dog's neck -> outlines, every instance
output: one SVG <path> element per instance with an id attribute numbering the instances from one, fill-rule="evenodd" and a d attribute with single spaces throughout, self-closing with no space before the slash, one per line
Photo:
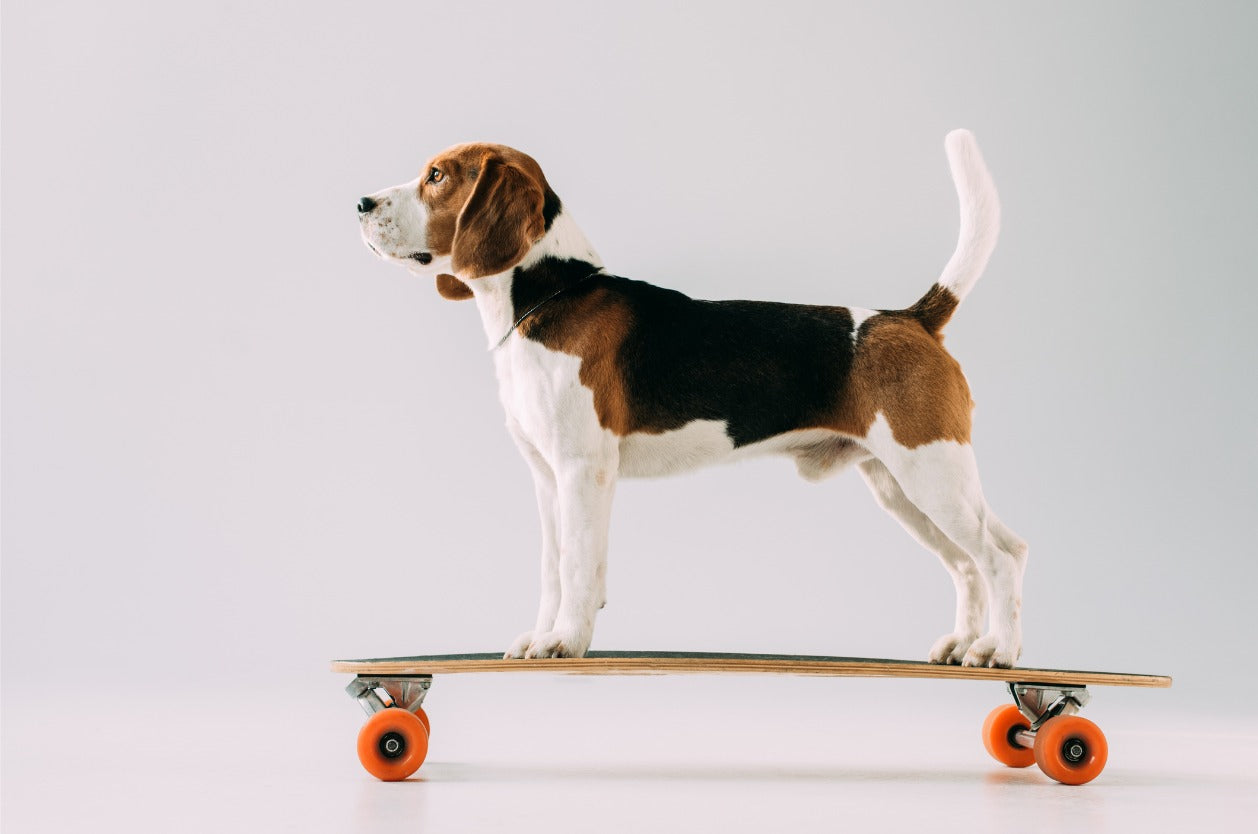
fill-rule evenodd
<path id="1" fill-rule="evenodd" d="M 490 349 L 494 348 L 512 328 L 520 316 L 558 291 L 581 281 L 587 276 L 603 267 L 602 260 L 566 210 L 562 209 L 555 217 L 546 233 L 529 251 L 519 264 L 504 272 L 465 281 L 471 289 L 479 311 Z"/>

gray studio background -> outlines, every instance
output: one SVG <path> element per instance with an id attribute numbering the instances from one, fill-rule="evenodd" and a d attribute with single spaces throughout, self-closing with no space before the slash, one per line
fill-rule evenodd
<path id="1" fill-rule="evenodd" d="M 119 683 L 141 676 L 215 686 L 260 675 L 335 689 L 324 663 L 332 657 L 504 649 L 535 617 L 538 532 L 529 474 L 507 436 L 475 306 L 442 301 L 431 284 L 378 261 L 360 244 L 353 205 L 360 195 L 413 177 L 426 156 L 461 140 L 497 140 L 531 152 L 613 271 L 705 296 L 899 308 L 924 293 L 954 249 L 958 214 L 941 141 L 952 127 L 975 131 L 1003 198 L 1004 232 L 989 269 L 946 332 L 977 398 L 976 446 L 988 498 L 1005 521 L 1029 541 L 1024 664 L 1175 674 L 1175 700 L 1238 705 L 1255 672 L 1219 666 L 1252 654 L 1256 437 L 1254 237 L 1257 133 L 1253 6 L 1243 3 L 546 4 L 5 2 L 3 17 L 3 681 L 6 692 L 63 677 Z M 854 472 L 817 486 L 798 480 L 789 461 L 763 460 L 665 480 L 621 482 L 613 519 L 609 600 L 593 647 L 771 651 L 920 658 L 952 621 L 953 588 L 942 568 L 877 507 Z"/>

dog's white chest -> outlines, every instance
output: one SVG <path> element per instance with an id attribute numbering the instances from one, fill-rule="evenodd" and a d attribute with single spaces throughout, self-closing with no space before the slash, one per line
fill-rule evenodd
<path id="1" fill-rule="evenodd" d="M 594 440 L 606 431 L 600 426 L 594 406 L 593 392 L 580 382 L 580 358 L 549 349 L 534 341 L 515 335 L 495 352 L 494 357 L 500 399 L 514 432 L 526 439 L 551 461 L 565 455 L 565 450 L 577 448 Z"/>

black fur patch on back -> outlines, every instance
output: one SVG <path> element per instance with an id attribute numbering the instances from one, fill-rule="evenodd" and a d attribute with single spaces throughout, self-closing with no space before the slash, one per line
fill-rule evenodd
<path id="1" fill-rule="evenodd" d="M 633 413 L 643 430 L 675 430 L 696 419 L 725 421 L 735 447 L 751 444 L 788 431 L 826 424 L 834 414 L 850 373 L 853 351 L 851 335 L 853 320 L 848 308 L 751 301 L 701 301 L 672 290 L 622 278 L 610 278 L 606 283 L 629 303 L 633 322 L 621 351 L 621 364 Z"/>
<path id="2" fill-rule="evenodd" d="M 554 191 L 548 185 L 545 190 L 543 209 L 544 225 L 545 230 L 549 231 L 555 218 L 562 208 L 562 203 Z"/>

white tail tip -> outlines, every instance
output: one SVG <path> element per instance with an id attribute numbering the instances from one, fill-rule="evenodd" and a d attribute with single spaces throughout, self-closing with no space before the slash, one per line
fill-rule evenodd
<path id="1" fill-rule="evenodd" d="M 972 133 L 964 128 L 950 131 L 945 138 L 945 146 L 960 205 L 960 230 L 956 249 L 937 282 L 952 291 L 960 299 L 965 297 L 984 270 L 996 245 L 1000 223 L 1000 205 L 995 187 Z"/>

